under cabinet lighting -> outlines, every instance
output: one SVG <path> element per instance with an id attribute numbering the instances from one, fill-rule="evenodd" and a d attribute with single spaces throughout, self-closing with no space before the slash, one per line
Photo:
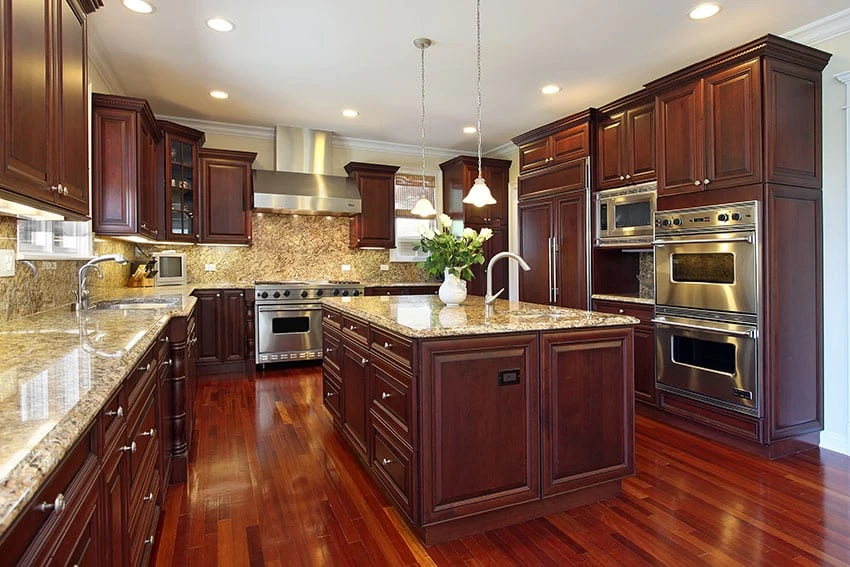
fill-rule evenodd
<path id="1" fill-rule="evenodd" d="M 721 9 L 720 5 L 716 3 L 702 3 L 691 9 L 688 13 L 688 17 L 693 20 L 701 20 L 709 18 L 716 15 Z"/>
<path id="2" fill-rule="evenodd" d="M 225 19 L 221 18 L 211 18 L 206 21 L 206 25 L 210 28 L 216 31 L 223 32 L 228 32 L 232 31 L 235 27 L 233 23 Z"/>
<path id="3" fill-rule="evenodd" d="M 155 10 L 154 6 L 144 0 L 123 0 L 123 5 L 128 9 L 134 12 L 142 14 L 152 14 Z"/>
<path id="4" fill-rule="evenodd" d="M 209 93 L 211 97 L 222 100 L 227 99 L 229 98 L 229 94 L 227 92 L 219 90 L 214 90 Z"/>

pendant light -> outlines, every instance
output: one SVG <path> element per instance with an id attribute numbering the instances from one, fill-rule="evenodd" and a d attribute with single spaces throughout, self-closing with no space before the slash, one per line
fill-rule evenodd
<path id="1" fill-rule="evenodd" d="M 433 42 L 427 38 L 417 38 L 413 40 L 413 45 L 420 50 L 421 70 L 421 119 L 420 128 L 422 168 L 421 176 L 422 190 L 422 196 L 416 203 L 410 213 L 423 217 L 433 217 L 438 213 L 427 196 L 426 182 L 425 135 L 425 71 L 424 52 Z"/>
<path id="2" fill-rule="evenodd" d="M 496 204 L 496 202 L 482 175 L 482 146 L 481 123 L 481 40 L 480 9 L 480 0 L 476 0 L 476 22 L 477 34 L 476 38 L 477 56 L 477 126 L 478 146 L 477 150 L 478 162 L 478 175 L 472 187 L 462 202 L 479 207 Z"/>

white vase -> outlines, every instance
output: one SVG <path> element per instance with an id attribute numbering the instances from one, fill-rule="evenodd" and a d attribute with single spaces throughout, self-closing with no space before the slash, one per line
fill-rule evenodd
<path id="1" fill-rule="evenodd" d="M 467 288 L 466 281 L 458 276 L 449 268 L 445 268 L 444 276 L 444 280 L 439 289 L 439 299 L 448 306 L 457 306 L 465 300 L 467 296 Z"/>

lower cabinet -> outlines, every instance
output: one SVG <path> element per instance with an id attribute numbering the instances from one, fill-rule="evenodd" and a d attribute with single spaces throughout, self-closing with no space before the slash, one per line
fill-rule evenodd
<path id="1" fill-rule="evenodd" d="M 248 344 L 253 344 L 253 299 L 247 297 L 244 289 L 209 289 L 207 290 L 196 290 L 193 294 L 198 300 L 196 308 L 198 327 L 197 370 L 199 375 L 211 375 L 225 373 L 254 372 L 254 348 L 249 349 Z"/>
<path id="2" fill-rule="evenodd" d="M 368 462 L 369 458 L 367 450 L 368 417 L 369 369 L 370 363 L 368 351 L 363 347 L 344 337 L 342 345 L 342 358 L 341 365 L 342 389 L 341 393 L 342 399 L 343 432 L 360 459 L 364 462 Z"/>
<path id="3" fill-rule="evenodd" d="M 368 286 L 364 288 L 364 295 L 369 296 L 388 295 L 428 295 L 437 294 L 439 289 L 439 283 L 432 284 L 401 285 L 375 286 Z"/>

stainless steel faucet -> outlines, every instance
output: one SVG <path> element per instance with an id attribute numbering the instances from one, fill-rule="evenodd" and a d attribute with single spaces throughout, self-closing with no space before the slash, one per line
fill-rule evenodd
<path id="1" fill-rule="evenodd" d="M 491 258 L 486 268 L 487 274 L 487 283 L 486 294 L 484 300 L 485 305 L 489 306 L 493 304 L 497 298 L 504 290 L 504 287 L 494 294 L 493 295 L 492 284 L 492 268 L 495 262 L 503 258 L 510 258 L 516 261 L 521 266 L 524 271 L 529 271 L 531 268 L 521 256 L 511 252 L 505 251 L 496 254 Z"/>
<path id="2" fill-rule="evenodd" d="M 97 273 L 99 278 L 102 279 L 102 273 L 96 264 L 107 261 L 114 261 L 120 264 L 127 264 L 126 258 L 120 254 L 110 254 L 93 258 L 81 267 L 78 272 L 78 286 L 77 290 L 72 292 L 75 296 L 75 300 L 74 307 L 76 311 L 83 311 L 88 309 L 89 297 L 90 293 L 86 287 L 86 279 L 89 269 L 94 269 Z"/>

